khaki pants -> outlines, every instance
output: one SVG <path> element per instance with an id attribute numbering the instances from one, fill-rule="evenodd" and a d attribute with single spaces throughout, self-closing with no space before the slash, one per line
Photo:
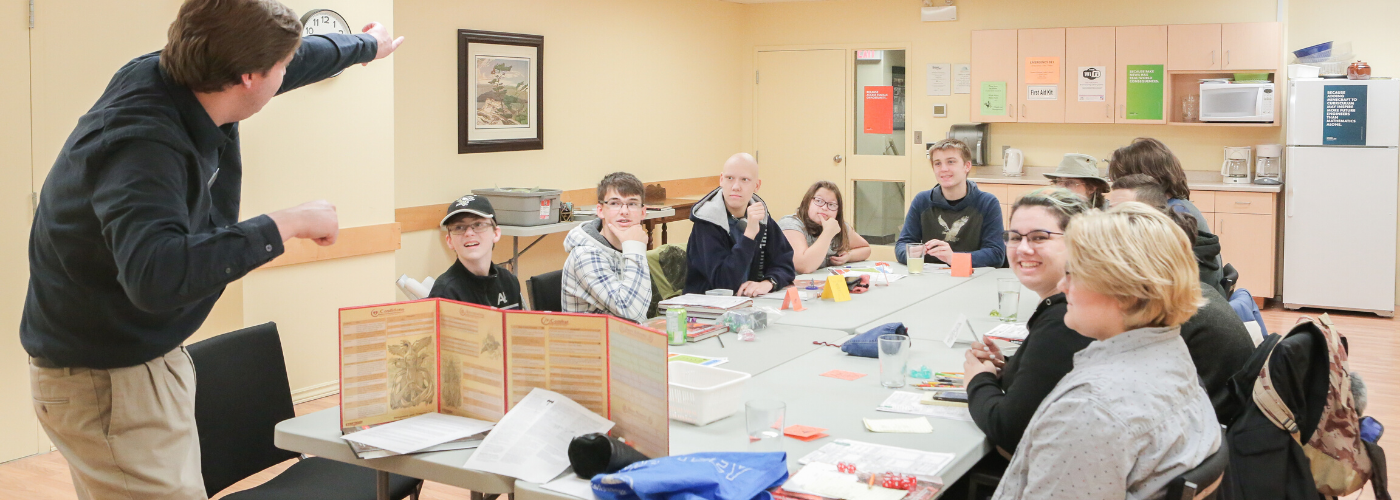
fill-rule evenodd
<path id="1" fill-rule="evenodd" d="M 34 408 L 44 430 L 68 462 L 78 497 L 85 500 L 207 499 L 201 473 L 200 449 L 194 414 L 195 396 L 195 375 L 192 360 L 181 346 L 159 358 L 137 366 L 106 370 L 81 368 L 41 368 L 31 363 L 30 372 Z"/>

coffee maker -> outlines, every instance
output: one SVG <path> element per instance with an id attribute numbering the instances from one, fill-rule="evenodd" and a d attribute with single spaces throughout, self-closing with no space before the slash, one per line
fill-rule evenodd
<path id="1" fill-rule="evenodd" d="M 1224 183 L 1251 183 L 1250 168 L 1250 157 L 1253 147 L 1225 147 L 1225 157 L 1221 172 Z"/>
<path id="2" fill-rule="evenodd" d="M 1277 185 L 1282 184 L 1281 177 L 1282 173 L 1281 164 L 1282 144 L 1266 144 L 1256 146 L 1256 162 L 1254 183 L 1264 185 Z"/>

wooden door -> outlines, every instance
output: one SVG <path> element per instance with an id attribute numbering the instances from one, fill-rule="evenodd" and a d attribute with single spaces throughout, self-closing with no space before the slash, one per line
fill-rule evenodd
<path id="1" fill-rule="evenodd" d="M 1019 100 L 1017 96 L 1018 70 L 1020 64 L 1018 60 L 1017 30 L 978 30 L 971 33 L 971 101 L 970 117 L 973 122 L 1017 122 Z M 983 90 L 984 86 L 998 86 L 1005 89 L 1004 99 L 999 102 L 991 95 L 984 95 Z"/>
<path id="2" fill-rule="evenodd" d="M 9 271 L 0 276 L 0 324 L 8 326 L 8 333 L 0 336 L 0 463 L 47 450 L 35 417 L 30 391 L 27 355 L 21 346 L 17 332 L 28 284 L 27 248 L 30 223 L 32 219 L 31 205 L 30 50 L 28 27 L 27 4 L 24 0 L 0 0 L 8 15 L 0 16 L 0 42 L 6 49 L 0 53 L 0 63 L 6 70 L 0 75 L 0 132 L 0 200 L 0 232 L 6 235 L 0 242 L 0 258 L 7 262 Z"/>
<path id="3" fill-rule="evenodd" d="M 809 186 L 817 180 L 828 180 L 845 186 L 845 137 L 844 128 L 846 95 L 845 88 L 846 50 L 830 50 L 759 51 L 757 59 L 758 75 L 756 107 L 756 149 L 763 183 L 758 194 L 767 202 L 769 211 L 775 219 L 793 213 Z M 845 201 L 849 205 L 851 200 L 848 194 Z"/>
<path id="4" fill-rule="evenodd" d="M 1114 100 L 1117 108 L 1114 116 L 1117 123 L 1164 124 L 1166 113 L 1162 120 L 1150 120 L 1128 119 L 1126 111 L 1127 91 L 1127 73 L 1129 65 L 1166 65 L 1168 57 L 1168 26 L 1127 26 L 1116 28 L 1115 44 L 1116 48 L 1115 63 L 1116 68 L 1113 75 L 1115 82 Z"/>
<path id="5" fill-rule="evenodd" d="M 1221 42 L 1222 28 L 1220 24 L 1195 24 L 1191 25 L 1168 25 L 1168 55 L 1167 70 L 1177 71 L 1182 70 L 1217 70 L 1222 68 Z"/>
<path id="6" fill-rule="evenodd" d="M 1017 35 L 1018 54 L 1017 73 L 1019 108 L 1018 122 L 1051 123 L 1063 123 L 1065 116 L 1065 28 L 1050 28 L 1046 29 L 1019 29 Z"/>
<path id="7" fill-rule="evenodd" d="M 1115 47 L 1116 29 L 1112 27 L 1090 27 L 1086 28 L 1066 28 L 1065 33 L 1065 58 L 1064 62 L 1065 84 L 1065 110 L 1064 123 L 1114 123 L 1113 112 L 1115 100 Z"/>
<path id="8" fill-rule="evenodd" d="M 1248 289 L 1256 297 L 1274 297 L 1275 257 L 1275 217 L 1269 214 L 1232 213 L 1218 212 L 1215 215 L 1215 229 L 1220 240 L 1222 261 L 1233 265 L 1240 275 L 1237 287 Z"/>
<path id="9" fill-rule="evenodd" d="M 1222 25 L 1221 34 L 1223 58 L 1222 68 L 1228 70 L 1266 70 L 1275 71 L 1279 68 L 1281 44 L 1280 37 L 1280 22 L 1262 22 L 1260 23 L 1234 23 Z"/>

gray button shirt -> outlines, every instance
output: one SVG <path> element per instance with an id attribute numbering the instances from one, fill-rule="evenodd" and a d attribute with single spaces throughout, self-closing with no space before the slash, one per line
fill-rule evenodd
<path id="1" fill-rule="evenodd" d="M 1097 341 L 1074 355 L 1074 369 L 1060 381 L 1035 412 L 993 498 L 997 500 L 1042 499 L 1161 499 L 1168 481 L 1198 465 L 1219 447 L 1222 433 L 1207 395 L 1200 385 L 1189 353 L 1178 328 L 1142 328 L 1124 333 L 1104 341 Z"/>

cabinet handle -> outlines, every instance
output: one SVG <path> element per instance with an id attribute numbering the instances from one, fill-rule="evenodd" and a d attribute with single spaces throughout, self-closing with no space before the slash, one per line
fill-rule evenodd
<path id="1" fill-rule="evenodd" d="M 1228 67 L 1230 65 L 1229 60 L 1230 62 L 1230 51 L 1225 49 L 1224 54 L 1224 67 Z"/>
<path id="2" fill-rule="evenodd" d="M 1023 103 L 1021 106 L 1021 117 L 1024 118 L 1026 117 L 1026 105 Z"/>
<path id="3" fill-rule="evenodd" d="M 1211 54 L 1211 61 L 1210 65 L 1213 66 L 1216 64 L 1216 51 L 1212 49 Z"/>
<path id="4" fill-rule="evenodd" d="M 1125 105 L 1120 104 L 1120 114 L 1124 120 L 1126 117 Z"/>
<path id="5" fill-rule="evenodd" d="M 1106 103 L 1105 108 L 1105 118 L 1111 118 L 1111 105 Z"/>
<path id="6" fill-rule="evenodd" d="M 1233 203 L 1237 204 L 1248 205 L 1252 203 L 1252 201 L 1236 201 Z"/>

